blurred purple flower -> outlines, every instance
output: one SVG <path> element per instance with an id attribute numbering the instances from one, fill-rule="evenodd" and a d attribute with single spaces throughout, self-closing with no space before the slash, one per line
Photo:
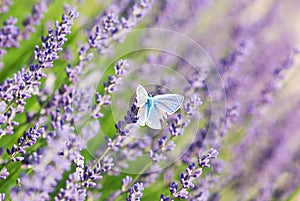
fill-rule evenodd
<path id="1" fill-rule="evenodd" d="M 5 48 L 18 47 L 19 45 L 17 36 L 18 37 L 20 33 L 20 32 L 19 28 L 15 26 L 17 22 L 17 19 L 12 17 L 10 17 L 2 24 L 4 25 L 0 30 L 0 49 Z"/>
<path id="2" fill-rule="evenodd" d="M 8 173 L 7 168 L 3 168 L 0 173 L 0 178 L 1 180 L 5 180 L 6 178 L 9 174 L 9 171 Z"/>
<path id="3" fill-rule="evenodd" d="M 1 2 L 0 9 L 0 13 L 4 13 L 8 11 L 9 8 L 12 4 L 13 3 L 12 0 L 4 0 Z"/>

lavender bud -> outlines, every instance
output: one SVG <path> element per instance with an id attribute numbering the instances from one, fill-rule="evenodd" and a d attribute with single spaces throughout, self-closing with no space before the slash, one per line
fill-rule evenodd
<path id="1" fill-rule="evenodd" d="M 142 192 L 144 190 L 143 183 L 135 183 L 129 190 L 129 194 L 127 198 L 126 197 L 126 201 L 140 201 L 140 199 L 142 196 L 143 195 Z"/>
<path id="2" fill-rule="evenodd" d="M 177 193 L 178 185 L 176 182 L 172 182 L 170 185 L 170 189 L 169 189 L 171 194 L 174 195 Z"/>
<path id="3" fill-rule="evenodd" d="M 212 148 L 212 149 L 209 150 L 209 152 L 201 157 L 199 153 L 198 158 L 198 165 L 201 167 L 209 168 L 210 166 L 210 160 L 213 159 L 217 158 L 218 152 L 217 150 L 216 152 L 216 150 Z"/>
<path id="4" fill-rule="evenodd" d="M 160 201 L 171 201 L 170 197 L 168 196 L 164 197 L 166 196 L 162 194 L 160 196 Z"/>
<path id="5" fill-rule="evenodd" d="M 9 171 L 8 173 L 7 168 L 5 168 L 1 170 L 0 175 L 0 179 L 2 180 L 6 180 L 6 179 L 9 174 Z"/>
<path id="6" fill-rule="evenodd" d="M 128 187 L 131 183 L 132 181 L 132 177 L 127 176 L 123 179 L 122 180 L 122 191 L 124 192 Z"/>

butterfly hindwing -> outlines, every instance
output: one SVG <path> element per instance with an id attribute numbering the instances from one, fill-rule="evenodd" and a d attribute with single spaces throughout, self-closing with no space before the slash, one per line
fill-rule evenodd
<path id="1" fill-rule="evenodd" d="M 145 126 L 148 116 L 147 118 L 147 110 L 145 109 L 145 105 L 144 105 L 139 108 L 137 116 L 138 116 L 138 121 L 137 121 L 141 126 Z"/>
<path id="2" fill-rule="evenodd" d="M 163 115 L 160 111 L 158 107 L 154 105 L 150 110 L 148 118 L 146 122 L 146 125 L 153 129 L 160 129 L 162 128 L 161 121 L 162 119 L 163 121 Z"/>

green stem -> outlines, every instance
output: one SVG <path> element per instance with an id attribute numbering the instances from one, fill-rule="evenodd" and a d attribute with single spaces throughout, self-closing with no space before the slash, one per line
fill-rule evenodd
<path id="1" fill-rule="evenodd" d="M 149 163 L 145 165 L 141 171 L 136 175 L 129 186 L 130 188 L 133 184 L 134 186 L 134 183 L 140 178 L 140 174 L 141 176 L 144 172 L 145 173 L 146 170 L 151 166 L 152 162 L 149 162 Z M 130 190 L 128 189 L 124 190 L 126 191 Z"/>
<path id="2" fill-rule="evenodd" d="M 111 148 L 109 147 L 107 147 L 103 153 L 101 155 L 96 161 L 93 165 L 91 169 L 94 169 L 100 161 L 101 160 L 105 157 L 105 155 L 109 152 Z"/>

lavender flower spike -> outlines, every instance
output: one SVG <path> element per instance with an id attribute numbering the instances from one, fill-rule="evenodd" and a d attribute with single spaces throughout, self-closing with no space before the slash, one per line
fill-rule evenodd
<path id="1" fill-rule="evenodd" d="M 62 22 L 60 23 L 56 22 L 56 28 L 57 29 L 53 30 L 49 27 L 48 34 L 46 37 L 42 37 L 42 45 L 40 49 L 37 45 L 35 48 L 35 52 L 34 50 L 36 60 L 38 61 L 38 66 L 31 66 L 31 70 L 37 70 L 40 68 L 52 68 L 53 66 L 53 61 L 58 59 L 58 57 L 57 53 L 61 51 L 62 51 L 62 47 L 65 42 L 67 40 L 66 36 L 71 33 L 71 27 L 73 23 L 73 19 L 77 17 L 78 13 L 76 11 L 72 11 L 67 15 L 62 14 Z"/>
<path id="2" fill-rule="evenodd" d="M 70 34 L 70 30 L 74 20 L 78 15 L 77 11 L 72 11 L 67 15 L 62 15 L 62 20 L 60 23 L 56 22 L 56 26 L 55 30 L 49 29 L 47 37 L 42 37 L 42 43 L 41 47 L 36 46 L 34 51 L 35 57 L 38 62 L 39 63 L 30 65 L 29 71 L 26 71 L 24 68 L 15 74 L 13 78 L 5 80 L 0 86 L 0 101 L 4 101 L 8 106 L 0 116 L 0 120 L 5 121 L 1 124 L 6 124 L 2 128 L 3 130 L 0 136 L 0 138 L 7 134 L 14 134 L 13 128 L 19 123 L 13 120 L 17 113 L 22 113 L 26 104 L 26 99 L 30 98 L 35 88 L 40 85 L 39 80 L 47 76 L 41 72 L 41 69 L 53 67 L 53 62 L 58 59 L 58 52 L 62 51 L 62 47 L 66 40 L 66 36 Z"/>
<path id="3" fill-rule="evenodd" d="M 199 177 L 202 173 L 202 168 L 206 168 L 210 167 L 211 159 L 215 159 L 218 155 L 218 151 L 213 148 L 209 150 L 207 154 L 203 155 L 202 158 L 199 154 L 198 159 L 198 168 L 195 163 L 193 163 L 189 164 L 184 172 L 181 172 L 180 177 L 181 188 L 180 189 L 178 183 L 174 182 L 174 181 L 170 184 L 170 188 L 169 189 L 171 194 L 174 198 L 183 199 L 188 199 L 189 197 L 189 193 L 188 189 L 193 189 L 195 186 L 193 182 L 195 179 Z M 162 194 L 161 197 L 160 197 L 162 201 L 166 201 L 170 200 L 169 197 Z"/>
<path id="4" fill-rule="evenodd" d="M 19 36 L 20 32 L 19 28 L 15 26 L 17 22 L 17 19 L 12 17 L 9 17 L 4 23 L 3 29 L 2 27 L 0 30 L 0 34 L 1 38 L 0 43 L 0 49 L 5 48 L 18 47 L 19 45 L 17 37 Z M 0 57 L 1 59 L 1 54 Z"/>
<path id="5" fill-rule="evenodd" d="M 127 198 L 126 197 L 126 201 L 140 201 L 140 199 L 142 196 L 143 195 L 142 192 L 144 190 L 143 183 L 135 183 L 129 190 L 129 194 Z"/>
<path id="6" fill-rule="evenodd" d="M 200 153 L 198 156 L 198 165 L 201 167 L 210 168 L 211 164 L 210 166 L 211 159 L 216 159 L 218 155 L 218 151 L 216 151 L 216 150 L 212 148 L 212 149 L 209 150 L 207 154 L 206 154 L 201 157 Z"/>

